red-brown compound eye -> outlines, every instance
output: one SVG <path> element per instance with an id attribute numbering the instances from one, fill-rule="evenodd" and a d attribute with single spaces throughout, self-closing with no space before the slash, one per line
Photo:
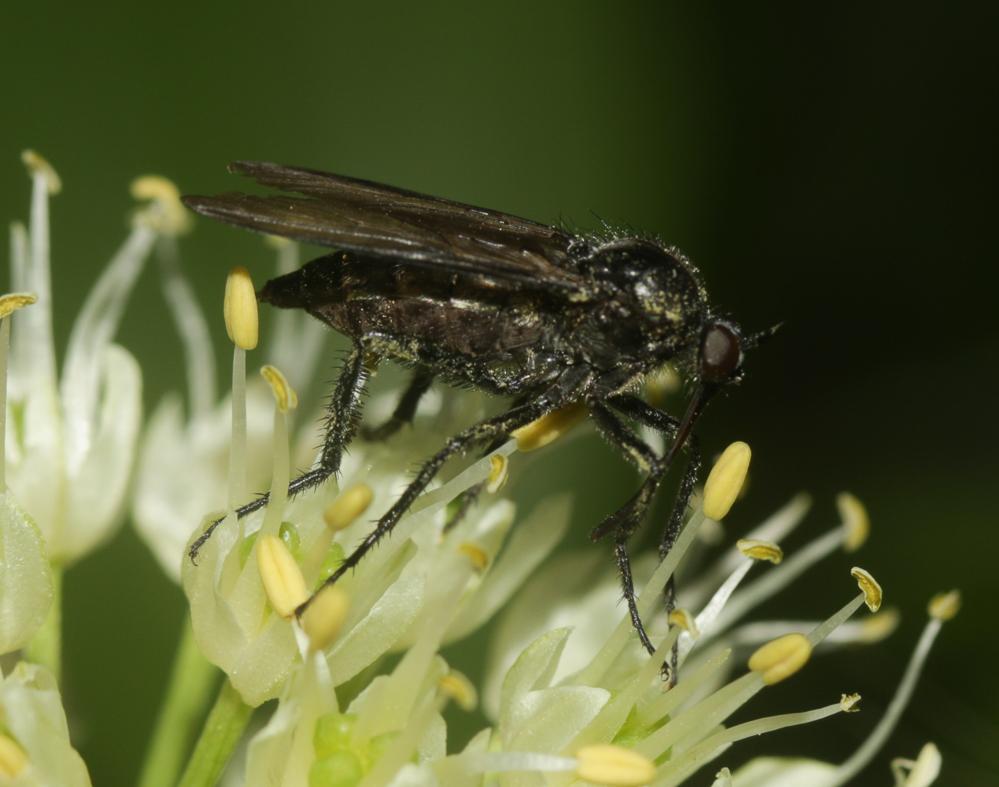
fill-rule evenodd
<path id="1" fill-rule="evenodd" d="M 706 327 L 702 336 L 700 355 L 701 377 L 703 381 L 713 383 L 725 383 L 739 371 L 742 361 L 742 338 L 737 328 L 729 323 L 719 321 L 711 323 Z"/>

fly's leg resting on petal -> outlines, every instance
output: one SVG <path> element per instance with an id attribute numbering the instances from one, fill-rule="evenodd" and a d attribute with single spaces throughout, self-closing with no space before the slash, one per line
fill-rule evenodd
<path id="1" fill-rule="evenodd" d="M 369 375 L 365 364 L 366 352 L 362 343 L 358 342 L 347 356 L 328 406 L 324 443 L 318 466 L 291 481 L 288 490 L 289 497 L 319 485 L 339 471 L 344 448 L 350 441 L 356 432 L 363 404 L 363 396 Z M 188 554 L 193 563 L 201 547 L 211 536 L 216 527 L 223 521 L 224 517 L 213 522 L 193 543 Z M 254 500 L 236 509 L 237 518 L 241 518 L 266 506 L 269 501 L 269 494 L 263 494 Z"/>
<path id="2" fill-rule="evenodd" d="M 403 493 L 377 523 L 373 529 L 316 592 L 295 611 L 300 616 L 322 588 L 336 582 L 348 571 L 354 568 L 379 541 L 391 532 L 405 513 L 450 458 L 464 453 L 472 447 L 495 440 L 541 417 L 573 400 L 573 396 L 582 384 L 579 371 L 588 374 L 587 370 L 572 370 L 547 390 L 527 402 L 514 406 L 503 414 L 483 420 L 450 438 L 441 450 L 425 462 Z"/>
<path id="3" fill-rule="evenodd" d="M 379 441 L 386 440 L 412 421 L 420 401 L 424 394 L 429 390 L 434 378 L 433 372 L 425 366 L 417 366 L 392 415 L 382 424 L 372 427 L 361 426 L 360 434 L 366 441 Z"/>

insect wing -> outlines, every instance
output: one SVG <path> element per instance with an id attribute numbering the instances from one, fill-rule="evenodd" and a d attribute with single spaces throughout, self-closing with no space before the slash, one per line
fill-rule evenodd
<path id="1" fill-rule="evenodd" d="M 212 197 L 185 197 L 186 204 L 197 212 L 240 226 L 309 243 L 381 257 L 396 264 L 433 267 L 541 289 L 565 290 L 580 295 L 585 289 L 583 280 L 565 266 L 570 236 L 562 230 L 501 213 L 357 179 L 268 163 L 236 162 L 229 169 L 255 178 L 259 183 L 305 196 L 229 194 Z"/>

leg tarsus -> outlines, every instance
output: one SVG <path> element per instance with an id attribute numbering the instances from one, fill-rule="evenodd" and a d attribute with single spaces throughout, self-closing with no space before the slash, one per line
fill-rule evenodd
<path id="1" fill-rule="evenodd" d="M 364 365 L 365 353 L 362 343 L 357 343 L 348 356 L 342 370 L 328 408 L 329 415 L 323 449 L 318 466 L 291 481 L 288 490 L 289 498 L 322 483 L 339 470 L 344 446 L 352 439 L 363 402 L 363 394 L 367 379 L 367 373 Z M 199 551 L 225 517 L 213 521 L 192 544 L 188 552 L 189 557 L 194 564 Z M 268 492 L 234 510 L 238 519 L 266 506 L 271 498 Z"/>

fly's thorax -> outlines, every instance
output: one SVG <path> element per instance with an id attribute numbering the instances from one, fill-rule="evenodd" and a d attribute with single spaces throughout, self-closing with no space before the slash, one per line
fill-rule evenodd
<path id="1" fill-rule="evenodd" d="M 695 269 L 677 250 L 641 238 L 619 238 L 596 247 L 583 263 L 604 295 L 592 305 L 580 331 L 581 344 L 591 359 L 601 366 L 629 359 L 654 367 L 695 350 L 707 312 L 706 294 Z"/>

